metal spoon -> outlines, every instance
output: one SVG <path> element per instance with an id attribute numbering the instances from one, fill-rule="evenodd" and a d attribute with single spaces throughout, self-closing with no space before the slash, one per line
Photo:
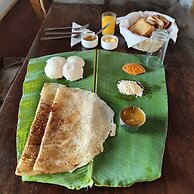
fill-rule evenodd
<path id="1" fill-rule="evenodd" d="M 95 36 L 99 34 L 111 24 L 111 22 L 108 22 L 105 26 L 94 35 Z"/>
<path id="2" fill-rule="evenodd" d="M 41 40 L 55 40 L 59 39 L 72 38 L 80 38 L 81 37 L 81 33 L 79 33 L 73 36 L 69 35 L 61 36 L 57 36 L 45 37 L 41 37 Z"/>
<path id="3" fill-rule="evenodd" d="M 94 33 L 90 34 L 94 37 L 98 35 L 99 34 L 111 24 L 111 22 L 108 22 L 105 26 L 96 33 Z M 87 33 L 86 31 L 85 33 Z M 89 31 L 89 33 L 90 33 L 90 32 Z M 77 35 L 76 34 L 76 36 L 77 36 Z M 74 37 L 75 37 L 75 36 L 74 35 Z"/>
<path id="4" fill-rule="evenodd" d="M 88 28 L 89 26 L 89 24 L 86 24 L 86 25 L 79 27 L 73 27 L 75 28 L 71 27 L 57 27 L 45 28 L 44 31 L 48 31 L 59 30 L 72 29 L 77 30 L 81 30 L 85 28 Z"/>

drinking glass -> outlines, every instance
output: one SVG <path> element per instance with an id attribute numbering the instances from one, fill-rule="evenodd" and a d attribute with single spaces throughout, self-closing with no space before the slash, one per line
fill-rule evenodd
<path id="1" fill-rule="evenodd" d="M 148 46 L 148 50 L 146 56 L 146 66 L 151 67 L 158 68 L 162 66 L 163 66 L 165 56 L 168 45 L 169 39 L 169 32 L 167 30 L 163 29 L 158 29 L 154 31 L 153 34 L 150 39 L 150 45 Z"/>
<path id="2" fill-rule="evenodd" d="M 110 22 L 110 24 L 107 28 L 102 31 L 102 34 L 105 35 L 113 35 L 115 31 L 116 15 L 115 13 L 111 12 L 106 12 L 102 14 L 102 28 L 108 23 Z"/>

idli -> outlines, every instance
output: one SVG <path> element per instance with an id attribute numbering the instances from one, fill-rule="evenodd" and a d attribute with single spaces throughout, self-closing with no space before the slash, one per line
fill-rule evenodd
<path id="1" fill-rule="evenodd" d="M 64 63 L 65 65 L 66 59 L 63 57 L 53 57 L 51 58 L 46 61 L 47 63 L 44 69 L 46 76 L 52 79 L 56 79 L 64 77 L 63 76 L 62 70 Z"/>

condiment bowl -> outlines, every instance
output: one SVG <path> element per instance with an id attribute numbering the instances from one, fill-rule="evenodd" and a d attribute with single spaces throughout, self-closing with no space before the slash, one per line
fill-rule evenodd
<path id="1" fill-rule="evenodd" d="M 102 35 L 101 42 L 101 47 L 104 49 L 109 50 L 113 50 L 117 48 L 118 46 L 118 38 L 116 36 L 112 35 L 104 35 L 103 37 Z"/>
<path id="2" fill-rule="evenodd" d="M 137 132 L 140 128 L 145 122 L 146 120 L 146 116 L 144 112 L 139 108 L 134 106 L 130 106 L 128 107 L 127 107 L 121 110 L 120 115 L 120 125 L 125 127 L 127 129 L 131 131 L 132 132 Z"/>
<path id="3" fill-rule="evenodd" d="M 81 37 L 81 43 L 83 47 L 89 49 L 91 48 L 95 48 L 98 44 L 98 36 L 91 32 L 86 32 L 88 33 L 84 33 Z"/>

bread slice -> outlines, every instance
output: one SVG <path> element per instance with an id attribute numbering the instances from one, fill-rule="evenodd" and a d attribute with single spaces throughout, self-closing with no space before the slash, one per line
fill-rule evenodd
<path id="1" fill-rule="evenodd" d="M 150 25 L 152 24 L 147 23 L 145 19 L 143 18 L 139 18 L 133 25 L 129 27 L 129 30 L 134 33 L 139 35 L 142 36 L 150 37 L 154 29 L 154 26 Z"/>
<path id="2" fill-rule="evenodd" d="M 149 16 L 146 18 L 146 22 L 152 25 L 156 28 L 161 28 L 166 29 L 170 27 L 171 23 L 170 21 L 169 21 L 164 17 L 160 15 L 152 15 L 154 16 Z"/>
<path id="3" fill-rule="evenodd" d="M 163 28 L 164 27 L 164 23 L 163 20 L 158 16 L 160 15 L 155 15 L 157 16 L 151 16 L 156 20 L 157 26 L 157 28 Z"/>
<path id="4" fill-rule="evenodd" d="M 44 133 L 47 122 L 49 117 L 49 113 L 50 113 L 56 92 L 57 88 L 58 88 L 59 84 L 51 83 L 45 83 L 42 89 L 41 94 L 41 95 L 37 109 L 34 120 L 33 121 L 25 147 L 19 162 L 16 168 L 16 175 L 21 175 L 19 176 L 26 175 L 31 175 L 40 174 L 40 172 L 36 171 L 33 170 L 33 167 L 39 152 L 40 147 Z"/>
<path id="5" fill-rule="evenodd" d="M 156 27 L 157 27 L 157 23 L 156 19 L 151 16 L 149 16 L 146 18 L 146 22 Z"/>

